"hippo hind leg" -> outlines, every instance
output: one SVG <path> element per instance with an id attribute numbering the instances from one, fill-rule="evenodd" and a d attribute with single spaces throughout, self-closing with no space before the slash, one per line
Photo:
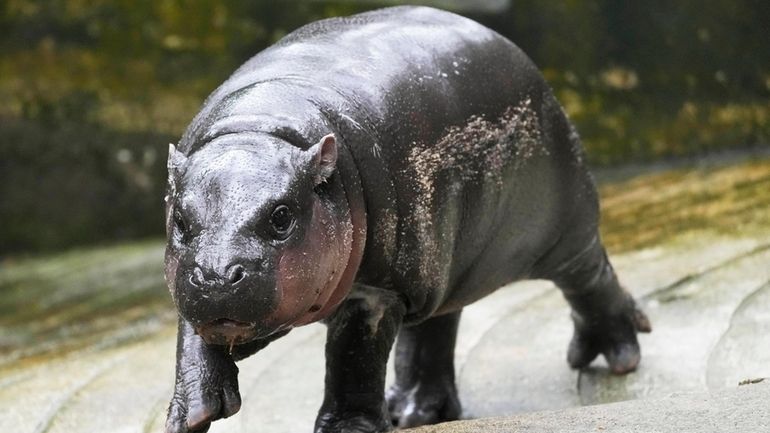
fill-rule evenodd
<path id="1" fill-rule="evenodd" d="M 640 350 L 637 338 L 637 332 L 651 332 L 651 326 L 647 317 L 637 306 L 633 297 L 621 287 L 597 233 L 587 242 L 587 246 L 578 252 L 566 255 L 566 259 L 544 276 L 555 282 L 561 289 L 566 299 L 572 308 L 572 317 L 574 324 L 574 334 L 568 349 L 568 362 L 572 368 L 582 368 L 587 366 L 600 354 L 604 355 L 612 372 L 616 374 L 624 374 L 635 370 L 640 360 Z"/>
<path id="2" fill-rule="evenodd" d="M 402 328 L 398 337 L 395 356 L 396 381 L 386 394 L 389 410 L 394 426 L 401 428 L 407 428 L 459 419 L 461 408 L 455 385 L 454 351 L 461 310 L 432 318 L 414 326 Z"/>

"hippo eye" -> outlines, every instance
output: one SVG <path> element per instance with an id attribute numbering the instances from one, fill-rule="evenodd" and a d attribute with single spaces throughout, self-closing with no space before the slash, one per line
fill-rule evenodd
<path id="1" fill-rule="evenodd" d="M 289 207 L 285 205 L 278 205 L 271 214 L 270 223 L 275 231 L 280 237 L 285 238 L 289 233 L 295 224 L 295 219 Z"/>
<path id="2" fill-rule="evenodd" d="M 174 225 L 178 231 L 182 234 L 186 234 L 188 230 L 188 227 L 184 219 L 179 211 L 175 211 L 173 217 L 173 221 Z"/>

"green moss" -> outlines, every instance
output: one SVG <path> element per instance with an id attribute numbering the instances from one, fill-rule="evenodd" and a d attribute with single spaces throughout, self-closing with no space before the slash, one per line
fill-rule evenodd
<path id="1" fill-rule="evenodd" d="M 723 235 L 730 236 L 770 236 L 770 158 L 730 165 L 711 164 L 704 166 L 683 168 L 657 173 L 639 175 L 626 180 L 603 184 L 600 189 L 602 198 L 602 234 L 608 249 L 615 253 L 664 244 L 675 238 L 691 236 Z"/>

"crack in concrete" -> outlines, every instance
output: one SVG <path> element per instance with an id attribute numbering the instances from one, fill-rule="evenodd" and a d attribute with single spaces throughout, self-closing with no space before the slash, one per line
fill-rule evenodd
<path id="1" fill-rule="evenodd" d="M 758 246 L 749 251 L 737 255 L 700 271 L 689 273 L 669 284 L 654 290 L 641 297 L 643 301 L 648 302 L 654 300 L 664 303 L 677 300 L 676 290 L 695 280 L 702 278 L 707 275 L 732 265 L 746 258 L 754 256 L 770 250 L 770 243 L 766 243 Z"/>
<path id="2" fill-rule="evenodd" d="M 34 433 L 44 433 L 49 432 L 56 418 L 68 405 L 78 393 L 86 388 L 92 383 L 101 377 L 116 366 L 124 362 L 124 360 L 115 360 L 103 366 L 95 371 L 89 376 L 73 386 L 62 396 L 49 406 L 49 408 L 43 416 L 34 430 Z"/>
<path id="3" fill-rule="evenodd" d="M 764 291 L 770 291 L 770 279 L 743 298 L 741 302 L 732 313 L 727 326 L 720 336 L 713 348 L 709 351 L 709 355 L 704 372 L 706 384 L 710 389 L 717 388 L 716 381 L 717 383 L 716 362 L 716 354 L 725 346 L 729 334 L 735 327 L 737 319 L 751 307 L 756 299 L 765 294 Z"/>

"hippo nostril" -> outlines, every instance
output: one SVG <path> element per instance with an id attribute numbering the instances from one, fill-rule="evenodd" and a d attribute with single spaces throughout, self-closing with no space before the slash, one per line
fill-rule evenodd
<path id="1" fill-rule="evenodd" d="M 199 287 L 203 285 L 204 283 L 204 276 L 202 271 L 199 267 L 195 267 L 192 274 L 190 276 L 190 283 L 194 286 Z"/>
<path id="2" fill-rule="evenodd" d="M 227 280 L 232 284 L 236 284 L 245 278 L 245 274 L 243 266 L 237 264 L 232 266 L 228 269 L 227 276 Z"/>

